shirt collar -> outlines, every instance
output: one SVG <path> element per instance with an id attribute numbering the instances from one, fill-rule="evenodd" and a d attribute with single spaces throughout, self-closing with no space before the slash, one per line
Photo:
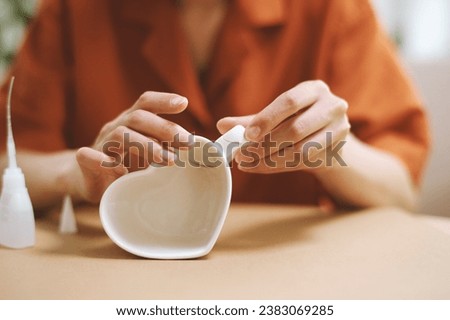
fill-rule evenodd
<path id="1" fill-rule="evenodd" d="M 255 27 L 260 28 L 282 25 L 285 21 L 286 17 L 286 4 L 284 0 L 236 0 L 238 7 L 246 18 L 249 24 Z M 147 24 L 152 24 L 152 15 L 158 15 L 160 8 L 168 8 L 166 0 L 162 1 L 152 1 L 142 0 L 140 1 L 128 1 L 123 4 L 122 13 L 128 18 L 133 21 Z"/>

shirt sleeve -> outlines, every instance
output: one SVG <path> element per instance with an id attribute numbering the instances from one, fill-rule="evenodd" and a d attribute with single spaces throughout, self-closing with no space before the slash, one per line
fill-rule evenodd
<path id="1" fill-rule="evenodd" d="M 65 48 L 64 23 L 63 1 L 45 0 L 40 3 L 38 12 L 29 27 L 24 41 L 15 60 L 5 78 L 0 90 L 0 141 L 5 141 L 5 121 L 6 99 L 9 81 L 11 76 L 15 76 L 15 83 L 12 98 L 12 122 L 15 141 L 17 149 L 23 149 L 43 151 L 54 151 L 67 148 L 64 137 L 65 113 L 67 96 L 68 74 L 68 65 L 67 48 Z M 0 143 L 0 150 L 4 150 L 6 144 Z"/>
<path id="2" fill-rule="evenodd" d="M 375 147 L 388 152 L 399 158 L 409 170 L 415 183 L 419 183 L 426 160 L 429 146 L 429 132 L 425 112 L 408 76 L 397 57 L 395 48 L 378 22 L 368 0 L 350 0 L 348 1 L 330 1 L 324 31 L 324 39 L 321 46 L 321 62 L 318 68 L 320 77 L 329 84 L 332 91 L 337 95 L 345 99 L 349 104 L 348 112 L 352 133 L 361 140 Z"/>

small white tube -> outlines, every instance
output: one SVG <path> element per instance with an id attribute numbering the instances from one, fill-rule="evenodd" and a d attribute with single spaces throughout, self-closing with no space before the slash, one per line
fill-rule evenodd
<path id="1" fill-rule="evenodd" d="M 237 125 L 228 131 L 215 141 L 215 145 L 216 144 L 220 145 L 223 155 L 227 162 L 227 163 L 231 163 L 238 149 L 244 144 L 249 141 L 244 138 L 245 128 L 241 125 Z"/>

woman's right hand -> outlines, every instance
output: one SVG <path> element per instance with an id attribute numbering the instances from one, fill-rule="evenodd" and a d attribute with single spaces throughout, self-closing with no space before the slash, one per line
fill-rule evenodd
<path id="1" fill-rule="evenodd" d="M 176 148 L 188 146 L 190 133 L 180 126 L 159 116 L 159 114 L 176 114 L 181 112 L 188 106 L 188 100 L 184 97 L 175 94 L 155 92 L 145 92 L 130 109 L 125 111 L 113 120 L 105 124 L 91 147 L 81 147 L 76 154 L 76 159 L 66 176 L 66 185 L 70 194 L 75 199 L 97 203 L 108 186 L 115 180 L 132 170 L 144 169 L 152 163 L 156 163 L 160 165 L 170 165 L 174 163 L 175 154 L 166 148 L 169 145 Z"/>

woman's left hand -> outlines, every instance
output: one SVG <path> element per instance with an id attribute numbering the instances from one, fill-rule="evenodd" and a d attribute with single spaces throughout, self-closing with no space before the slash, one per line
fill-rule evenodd
<path id="1" fill-rule="evenodd" d="M 216 125 L 222 134 L 238 124 L 243 124 L 246 128 L 245 135 L 247 140 L 254 142 L 239 151 L 235 158 L 241 170 L 256 173 L 273 173 L 297 170 L 319 170 L 339 164 L 346 165 L 340 155 L 350 128 L 347 113 L 348 105 L 346 101 L 334 95 L 323 81 L 305 81 L 277 97 L 271 104 L 255 115 L 240 117 L 229 117 L 221 119 Z"/>

